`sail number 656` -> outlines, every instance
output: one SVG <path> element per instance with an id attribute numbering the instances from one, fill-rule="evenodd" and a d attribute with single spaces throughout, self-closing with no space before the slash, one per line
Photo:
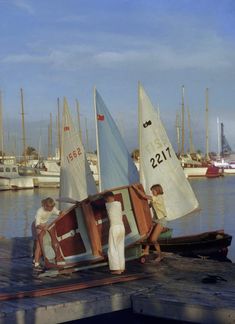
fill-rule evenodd
<path id="1" fill-rule="evenodd" d="M 163 150 L 159 153 L 156 154 L 155 157 L 151 158 L 150 161 L 150 162 L 152 166 L 152 168 L 155 168 L 165 160 L 168 160 L 166 159 L 171 158 L 171 154 L 170 149 L 168 146 L 165 150 L 165 151 Z"/>
<path id="2" fill-rule="evenodd" d="M 67 160 L 69 163 L 82 154 L 82 152 L 80 148 L 78 147 L 77 149 L 72 151 L 66 156 Z"/>

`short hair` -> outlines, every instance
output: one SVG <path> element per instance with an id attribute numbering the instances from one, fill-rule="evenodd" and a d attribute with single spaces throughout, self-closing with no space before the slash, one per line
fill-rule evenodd
<path id="1" fill-rule="evenodd" d="M 54 207 L 55 205 L 55 201 L 50 197 L 48 197 L 46 198 L 41 201 L 42 205 L 47 205 L 49 207 Z"/>
<path id="2" fill-rule="evenodd" d="M 162 195 L 164 193 L 163 190 L 162 186 L 159 184 L 155 184 L 151 186 L 150 190 L 156 190 L 159 195 Z"/>
<path id="3" fill-rule="evenodd" d="M 103 196 L 103 197 L 105 200 L 110 197 L 114 197 L 114 193 L 112 191 L 108 191 L 104 193 Z"/>

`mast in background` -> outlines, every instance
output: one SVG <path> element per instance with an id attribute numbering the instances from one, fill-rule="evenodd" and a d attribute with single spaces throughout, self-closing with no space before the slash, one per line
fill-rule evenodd
<path id="1" fill-rule="evenodd" d="M 178 113 L 176 113 L 176 131 L 177 147 L 177 153 L 179 156 L 181 151 L 180 144 L 180 118 Z"/>
<path id="2" fill-rule="evenodd" d="M 52 157 L 52 115 L 50 112 L 50 122 L 48 128 L 48 159 L 51 159 Z"/>
<path id="3" fill-rule="evenodd" d="M 89 153 L 90 152 L 89 149 L 89 142 L 88 131 L 87 122 L 87 118 L 85 118 L 85 122 L 86 136 L 86 152 Z"/>
<path id="4" fill-rule="evenodd" d="M 182 131 L 181 142 L 182 140 L 181 154 L 183 157 L 184 153 L 185 139 L 185 135 L 184 120 L 184 84 L 182 87 Z"/>
<path id="5" fill-rule="evenodd" d="M 220 128 L 220 124 L 219 117 L 217 117 L 217 155 L 218 159 L 220 159 L 221 151 L 221 139 Z"/>
<path id="6" fill-rule="evenodd" d="M 78 100 L 76 98 L 76 105 L 77 113 L 78 121 L 78 125 L 79 133 L 81 141 L 82 143 L 82 132 L 81 128 L 80 115 L 80 108 Z"/>
<path id="7" fill-rule="evenodd" d="M 26 137 L 25 130 L 24 113 L 24 101 L 23 94 L 23 90 L 21 87 L 20 91 L 21 95 L 21 107 L 22 123 L 22 136 L 23 148 L 24 164 L 26 167 L 26 160 L 27 162 L 26 155 Z"/>
<path id="8" fill-rule="evenodd" d="M 192 131 L 191 122 L 190 113 L 189 106 L 187 106 L 188 117 L 188 121 L 189 135 L 189 150 L 190 154 L 194 153 L 194 148 L 193 144 Z"/>
<path id="9" fill-rule="evenodd" d="M 206 158 L 207 160 L 211 159 L 209 157 L 209 132 L 208 117 L 208 110 L 209 112 L 208 107 L 208 88 L 206 88 L 206 110 L 205 108 L 206 114 Z"/>

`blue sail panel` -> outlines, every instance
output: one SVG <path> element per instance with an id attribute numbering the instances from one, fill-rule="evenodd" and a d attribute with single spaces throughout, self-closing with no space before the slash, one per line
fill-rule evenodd
<path id="1" fill-rule="evenodd" d="M 139 181 L 139 176 L 138 171 L 123 140 L 118 128 L 107 108 L 102 98 L 96 89 L 95 91 L 96 119 L 97 126 L 98 148 L 97 146 L 99 160 L 100 178 L 100 187 L 101 191 L 112 188 L 131 184 Z"/>

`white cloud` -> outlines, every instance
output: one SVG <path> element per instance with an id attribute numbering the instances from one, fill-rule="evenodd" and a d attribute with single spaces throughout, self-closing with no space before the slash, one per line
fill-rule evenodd
<path id="1" fill-rule="evenodd" d="M 22 0 L 9 0 L 6 2 L 10 3 L 21 10 L 25 11 L 29 14 L 31 15 L 35 13 L 33 6 L 28 2 L 30 1 Z"/>
<path id="2" fill-rule="evenodd" d="M 220 38 L 215 33 L 210 30 L 202 34 L 200 29 L 196 32 L 200 37 L 193 36 L 190 42 L 184 47 L 173 40 L 166 42 L 165 39 L 157 39 L 153 36 L 147 38 L 138 36 L 124 35 L 109 33 L 95 33 L 86 40 L 79 43 L 68 44 L 59 46 L 47 45 L 45 41 L 34 44 L 28 44 L 29 52 L 18 54 L 10 54 L 2 58 L 0 62 L 5 64 L 10 63 L 48 64 L 55 69 L 64 70 L 74 70 L 95 68 L 122 69 L 120 68 L 153 71 L 165 71 L 191 69 L 200 69 L 206 71 L 212 70 L 217 71 L 226 70 L 235 65 L 235 46 L 231 43 Z M 81 32 L 78 39 L 83 36 Z"/>

